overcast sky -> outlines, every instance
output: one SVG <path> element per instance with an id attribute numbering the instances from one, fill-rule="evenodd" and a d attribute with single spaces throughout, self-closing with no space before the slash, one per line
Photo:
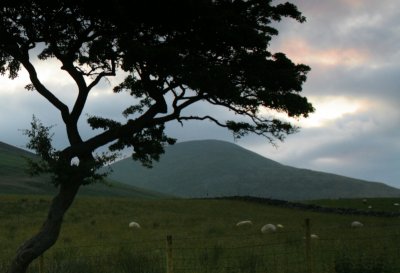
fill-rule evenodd
<path id="1" fill-rule="evenodd" d="M 273 147 L 260 137 L 249 136 L 234 143 L 284 164 L 297 167 L 329 172 L 366 180 L 383 182 L 400 188 L 400 0 L 291 0 L 307 18 L 307 22 L 302 24 L 287 19 L 280 22 L 277 27 L 281 33 L 271 42 L 271 47 L 274 52 L 283 52 L 296 63 L 304 63 L 312 67 L 303 91 L 316 108 L 316 112 L 307 119 L 294 122 L 302 128 L 299 133 L 288 136 L 283 143 L 278 143 L 278 147 Z M 61 148 L 65 142 L 65 136 L 59 113 L 50 107 L 49 103 L 37 94 L 22 89 L 29 82 L 25 73 L 13 81 L 0 76 L 0 141 L 23 148 L 27 140 L 19 130 L 28 128 L 33 113 L 46 124 L 55 124 L 55 145 Z M 110 92 L 111 86 L 117 79 L 111 79 L 109 84 L 103 83 L 90 97 L 84 112 L 90 114 L 100 114 L 113 117 L 121 114 L 122 105 L 127 106 L 128 98 L 123 95 L 115 95 Z M 234 142 L 232 136 L 226 131 L 207 122 L 181 125 L 174 123 L 167 127 L 169 135 L 181 141 L 204 139 L 218 139 Z M 51 64 L 40 64 L 39 75 L 41 80 L 67 103 L 72 105 L 74 89 L 71 81 L 58 72 L 60 65 L 55 61 Z M 81 124 L 85 136 L 90 136 L 89 131 Z M 225 112 L 218 110 L 212 110 L 217 111 L 219 116 L 226 116 Z M 199 106 L 199 112 L 205 106 Z"/>

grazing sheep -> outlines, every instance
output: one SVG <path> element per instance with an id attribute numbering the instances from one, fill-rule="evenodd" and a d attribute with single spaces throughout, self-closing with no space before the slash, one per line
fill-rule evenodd
<path id="1" fill-rule="evenodd" d="M 361 222 L 357 221 L 353 221 L 351 224 L 351 227 L 354 228 L 359 228 L 364 226 Z"/>
<path id="2" fill-rule="evenodd" d="M 278 229 L 282 229 L 285 227 L 281 224 L 277 224 L 276 226 Z"/>
<path id="3" fill-rule="evenodd" d="M 275 225 L 273 224 L 268 224 L 264 225 L 261 229 L 261 232 L 264 233 L 269 233 L 276 232 L 276 228 L 277 229 Z"/>
<path id="4" fill-rule="evenodd" d="M 372 209 L 372 206 L 370 205 L 369 204 L 368 209 Z"/>
<path id="5" fill-rule="evenodd" d="M 236 224 L 236 226 L 239 226 L 252 225 L 252 221 L 248 220 L 244 220 L 246 221 L 241 221 Z"/>
<path id="6" fill-rule="evenodd" d="M 319 239 L 319 236 L 315 234 L 310 234 L 310 238 L 313 239 Z M 306 239 L 305 235 L 303 238 L 304 239 Z"/>
<path id="7" fill-rule="evenodd" d="M 396 206 L 400 206 L 400 204 L 399 203 L 395 203 L 392 205 Z"/>
<path id="8" fill-rule="evenodd" d="M 129 224 L 129 228 L 141 228 L 141 226 L 136 222 L 130 222 Z"/>

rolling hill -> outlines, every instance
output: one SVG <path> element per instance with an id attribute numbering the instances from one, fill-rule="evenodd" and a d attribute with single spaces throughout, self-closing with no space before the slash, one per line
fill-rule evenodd
<path id="1" fill-rule="evenodd" d="M 41 194 L 45 195 L 50 194 L 54 194 L 56 191 L 55 187 L 49 183 L 49 178 L 43 177 L 30 177 L 26 172 L 27 164 L 24 157 L 28 157 L 35 158 L 34 154 L 22 149 L 0 142 L 0 194 Z M 136 187 L 112 181 L 108 181 L 109 185 L 102 184 L 100 183 L 82 187 L 79 193 L 81 195 L 108 196 L 119 196 L 145 198 L 154 198 L 165 197 L 166 195 L 147 190 L 140 189 Z"/>
<path id="2" fill-rule="evenodd" d="M 114 180 L 138 187 L 184 197 L 252 196 L 288 200 L 304 200 L 334 198 L 383 197 L 400 197 L 400 190 L 381 183 L 364 181 L 338 175 L 286 166 L 261 156 L 232 143 L 212 140 L 183 142 L 166 148 L 166 153 L 161 157 L 160 162 L 155 162 L 152 169 L 145 168 L 130 158 L 119 161 L 111 165 L 114 172 L 109 176 Z"/>

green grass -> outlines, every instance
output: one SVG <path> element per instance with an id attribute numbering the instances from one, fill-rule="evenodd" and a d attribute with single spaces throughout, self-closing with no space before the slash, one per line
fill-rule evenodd
<path id="1" fill-rule="evenodd" d="M 317 234 L 320 239 L 312 241 L 312 256 L 315 273 L 380 273 L 398 273 L 400 267 L 398 256 L 400 249 L 400 218 L 391 218 L 327 214 L 289 209 L 231 200 L 177 200 L 169 199 L 143 200 L 123 198 L 84 197 L 80 196 L 66 216 L 64 225 L 59 240 L 55 246 L 45 254 L 44 261 L 47 272 L 165 272 L 166 258 L 166 236 L 171 234 L 175 272 L 243 272 L 300 273 L 305 272 L 305 218 L 311 219 L 311 232 Z M 0 246 L 0 263 L 8 260 L 19 244 L 39 228 L 45 216 L 50 200 L 45 196 L 19 196 L 0 196 Z M 260 227 L 267 223 L 283 224 L 285 228 L 273 234 L 261 234 Z M 252 226 L 238 228 L 235 224 L 239 221 L 247 219 L 254 221 Z M 365 226 L 361 229 L 350 229 L 350 222 L 354 220 L 362 221 Z M 140 223 L 142 229 L 129 229 L 127 224 L 132 220 Z M 38 272 L 36 262 L 30 272 Z"/>

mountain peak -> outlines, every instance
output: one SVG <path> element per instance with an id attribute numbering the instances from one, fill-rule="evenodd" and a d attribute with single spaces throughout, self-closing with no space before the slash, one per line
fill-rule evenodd
<path id="1" fill-rule="evenodd" d="M 208 139 L 182 142 L 167 147 L 165 154 L 161 156 L 160 161 L 155 163 L 152 169 L 145 168 L 130 158 L 117 162 L 111 165 L 114 172 L 110 175 L 115 180 L 142 188 L 185 197 L 211 197 L 243 195 L 289 200 L 298 200 L 328 198 L 373 197 L 400 196 L 400 190 L 393 188 L 381 183 L 370 182 L 337 175 L 286 166 L 243 148 L 233 143 L 217 140 Z"/>

